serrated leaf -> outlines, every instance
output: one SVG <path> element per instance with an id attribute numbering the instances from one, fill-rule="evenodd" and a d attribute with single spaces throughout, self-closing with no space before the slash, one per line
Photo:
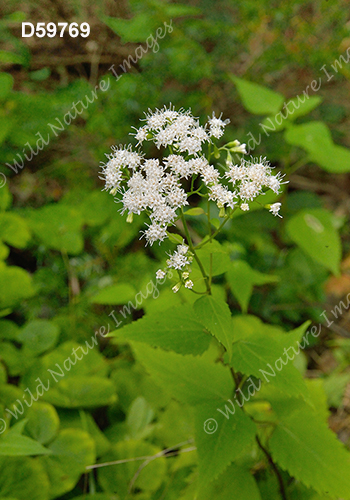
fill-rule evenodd
<path id="1" fill-rule="evenodd" d="M 189 355 L 184 356 L 171 352 L 162 351 L 161 349 L 154 349 L 144 344 L 133 342 L 132 347 L 137 359 L 142 363 L 150 374 L 160 386 L 165 388 L 175 398 L 182 402 L 192 404 L 199 404 L 209 400 L 216 400 L 223 401 L 227 399 L 231 393 L 233 385 L 229 370 L 221 365 L 211 363 L 200 358 L 195 358 Z"/>
<path id="2" fill-rule="evenodd" d="M 323 209 L 311 209 L 299 212 L 295 215 L 287 222 L 286 229 L 291 239 L 306 253 L 319 263 L 337 275 L 339 274 L 339 269 L 341 257 L 341 243 L 339 235 L 333 224 L 332 215 L 327 211 Z"/>
<path id="3" fill-rule="evenodd" d="M 236 86 L 239 94 L 243 102 L 244 107 L 253 114 L 268 115 L 277 113 L 281 109 L 285 99 L 283 95 L 258 84 L 251 82 L 233 76 L 229 77 L 232 79 Z"/>
<path id="4" fill-rule="evenodd" d="M 213 500 L 214 498 L 222 500 L 233 500 L 233 498 L 240 500 L 261 500 L 260 492 L 254 477 L 247 467 L 235 464 L 231 464 L 212 484 L 207 485 L 200 493 L 200 500 Z M 234 498 L 232 495 L 234 491 Z"/>
<path id="5" fill-rule="evenodd" d="M 319 493 L 327 493 L 334 497 L 341 497 L 345 500 L 350 499 L 350 453 L 345 450 L 344 446 L 336 437 L 324 422 L 320 421 L 316 412 L 302 410 L 280 418 L 269 442 L 269 446 L 274 460 L 277 464 L 307 486 L 313 488 Z"/>
<path id="6" fill-rule="evenodd" d="M 211 296 L 204 296 L 196 301 L 194 305 L 194 311 L 196 312 L 198 319 L 205 327 L 226 349 L 231 360 L 232 353 L 233 331 L 230 310 L 226 302 L 215 299 Z"/>
<path id="7" fill-rule="evenodd" d="M 232 365 L 236 370 L 248 375 L 252 375 L 272 384 L 291 395 L 301 395 L 306 398 L 308 397 L 308 391 L 301 375 L 284 353 L 286 344 L 290 347 L 294 338 L 290 339 L 285 335 L 277 331 L 271 326 L 265 325 L 257 318 L 253 318 L 249 317 L 242 317 L 234 318 L 233 325 L 235 337 L 239 339 L 232 345 Z"/>
<path id="8" fill-rule="evenodd" d="M 196 444 L 198 452 L 199 474 L 199 479 L 200 489 L 204 490 L 206 485 L 216 478 L 220 474 L 253 442 L 256 432 L 256 426 L 237 404 L 233 413 L 224 414 L 218 411 L 223 406 L 224 400 L 219 403 L 216 401 L 212 401 L 196 406 L 194 410 L 195 418 L 195 428 Z"/>
<path id="9" fill-rule="evenodd" d="M 246 313 L 253 289 L 253 285 L 261 285 L 271 283 L 275 283 L 279 279 L 278 277 L 262 273 L 251 268 L 247 262 L 240 260 L 236 260 L 232 262 L 230 267 L 226 274 L 226 277 L 232 292 L 238 301 L 244 313 Z"/>
<path id="10" fill-rule="evenodd" d="M 110 305 L 125 304 L 131 301 L 135 300 L 136 291 L 134 287 L 126 283 L 121 283 L 106 287 L 92 296 L 89 300 L 92 303 L 102 304 L 106 305 Z"/>
<path id="11" fill-rule="evenodd" d="M 154 347 L 159 347 L 172 350 L 180 354 L 202 354 L 209 346 L 211 338 L 205 331 L 201 322 L 194 317 L 194 313 L 192 307 L 188 305 L 183 305 L 163 311 L 162 314 L 156 313 L 147 315 L 132 323 L 114 331 L 109 334 L 110 337 L 114 337 L 119 341 L 131 341 L 144 342 Z"/>

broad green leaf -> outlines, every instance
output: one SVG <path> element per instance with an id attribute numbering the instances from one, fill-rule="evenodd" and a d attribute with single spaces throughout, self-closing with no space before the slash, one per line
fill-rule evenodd
<path id="1" fill-rule="evenodd" d="M 49 457 L 40 458 L 49 477 L 51 485 L 50 492 L 50 497 L 55 498 L 73 489 L 80 477 L 86 470 L 86 466 L 93 464 L 95 461 L 95 449 L 94 442 L 89 434 L 79 429 L 65 429 L 60 432 L 55 440 L 51 443 L 49 447 L 53 454 Z"/>
<path id="2" fill-rule="evenodd" d="M 0 498 L 11 498 L 19 500 L 48 500 L 49 496 L 49 481 L 47 475 L 39 460 L 25 457 L 0 457 Z"/>
<path id="3" fill-rule="evenodd" d="M 139 320 L 114 331 L 109 334 L 109 336 L 115 337 L 117 342 L 124 341 L 133 341 L 144 342 L 154 347 L 159 347 L 172 350 L 180 354 L 201 354 L 208 348 L 211 338 L 205 331 L 201 322 L 196 318 L 192 307 L 188 305 L 184 305 L 168 309 L 160 314 L 158 312 L 151 314 L 145 316 Z"/>
<path id="4" fill-rule="evenodd" d="M 0 438 L 0 455 L 11 456 L 30 456 L 48 454 L 52 453 L 48 449 L 43 447 L 40 443 L 28 437 L 22 435 L 18 433 L 11 429 L 8 433 L 1 437 Z"/>
<path id="5" fill-rule="evenodd" d="M 239 94 L 243 102 L 244 107 L 250 112 L 254 114 L 268 115 L 277 113 L 281 108 L 285 99 L 283 95 L 269 89 L 264 86 L 254 83 L 232 76 L 230 76 L 237 88 Z"/>
<path id="6" fill-rule="evenodd" d="M 19 330 L 19 328 L 17 324 L 9 320 L 3 319 L 5 320 L 0 320 L 0 337 L 4 339 L 15 340 L 16 340 Z"/>
<path id="7" fill-rule="evenodd" d="M 253 285 L 261 285 L 271 283 L 275 283 L 278 281 L 278 277 L 262 273 L 251 268 L 247 262 L 240 260 L 236 260 L 232 262 L 230 267 L 226 274 L 226 277 L 233 294 L 238 301 L 244 313 L 246 313 L 253 289 Z"/>
<path id="8" fill-rule="evenodd" d="M 256 318 L 246 317 L 239 317 L 233 319 L 233 327 L 236 340 L 232 347 L 232 365 L 236 370 L 248 375 L 253 375 L 263 381 L 269 382 L 284 391 L 291 395 L 301 395 L 307 398 L 308 394 L 307 388 L 303 380 L 301 375 L 285 353 L 286 343 L 289 348 L 295 341 L 295 335 L 290 339 L 271 326 L 265 325 Z M 303 334 L 298 331 L 298 335 Z"/>
<path id="9" fill-rule="evenodd" d="M 182 402 L 192 404 L 199 404 L 207 401 L 214 400 L 224 401 L 228 398 L 232 391 L 232 380 L 228 369 L 218 364 L 214 364 L 201 359 L 189 355 L 184 356 L 171 352 L 162 351 L 161 349 L 154 349 L 144 344 L 133 342 L 132 347 L 138 360 L 142 363 L 150 374 L 160 386 L 165 388 L 176 399 Z"/>
<path id="10" fill-rule="evenodd" d="M 33 288 L 30 274 L 21 268 L 14 266 L 8 267 L 0 268 L 0 309 L 8 307 L 16 304 L 22 300 L 33 296 L 35 292 Z"/>
<path id="11" fill-rule="evenodd" d="M 260 492 L 254 477 L 247 467 L 235 464 L 233 464 L 224 471 L 212 484 L 206 486 L 206 488 L 202 490 L 200 496 L 201 500 L 212 500 L 215 498 L 222 500 L 233 500 L 233 498 L 241 500 L 261 500 Z"/>
<path id="12" fill-rule="evenodd" d="M 350 382 L 350 375 L 349 371 L 344 373 L 332 373 L 323 379 L 323 383 L 325 391 L 327 395 L 329 407 L 330 406 L 337 408 L 341 406 L 344 396 L 345 391 L 347 386 Z"/>
<path id="13" fill-rule="evenodd" d="M 314 121 L 299 125 L 295 125 L 288 128 L 285 133 L 285 139 L 288 144 L 301 147 L 311 154 L 321 150 L 326 151 L 333 146 L 333 142 L 331 134 L 327 126 L 322 122 Z"/>
<path id="14" fill-rule="evenodd" d="M 233 406 L 232 413 L 224 411 L 226 400 L 221 401 L 223 402 L 212 401 L 196 406 L 194 410 L 195 416 L 195 428 L 196 444 L 198 452 L 199 472 L 199 482 L 201 490 L 205 490 L 206 485 L 216 478 L 220 474 L 248 447 L 250 446 L 255 438 L 256 430 L 256 426 L 237 404 Z M 222 412 L 218 411 L 219 408 Z"/>
<path id="15" fill-rule="evenodd" d="M 131 481 L 135 478 L 135 488 L 144 492 L 152 493 L 157 490 L 165 478 L 167 467 L 165 457 L 160 457 L 151 461 L 144 467 L 140 471 L 139 475 L 135 475 L 145 461 L 133 460 L 138 457 L 142 457 L 153 456 L 162 450 L 149 443 L 133 440 L 118 442 L 111 451 L 100 460 L 105 462 L 131 459 L 128 462 L 98 469 L 98 482 L 104 491 L 110 493 L 117 493 L 121 496 L 121 500 L 126 499 L 128 490 Z"/>
<path id="16" fill-rule="evenodd" d="M 300 410 L 280 418 L 270 440 L 269 445 L 274 461 L 298 480 L 320 493 L 327 493 L 332 497 L 350 498 L 350 454 L 327 426 L 325 422 L 321 422 L 316 412 L 304 410 Z"/>
<path id="17" fill-rule="evenodd" d="M 12 75 L 8 73 L 0 73 L 0 99 L 1 101 L 5 99 L 7 99 L 6 98 L 10 92 L 13 86 L 13 82 L 14 82 Z"/>
<path id="18" fill-rule="evenodd" d="M 27 420 L 26 426 L 26 430 L 30 437 L 42 444 L 46 444 L 52 440 L 56 435 L 58 431 L 60 422 L 56 409 L 51 405 L 47 403 L 38 401 L 33 403 L 26 416 Z"/>
<path id="19" fill-rule="evenodd" d="M 40 319 L 27 323 L 20 331 L 17 337 L 17 341 L 24 344 L 24 349 L 30 354 L 37 355 L 52 348 L 57 342 L 59 334 L 59 327 L 51 321 Z"/>
<path id="20" fill-rule="evenodd" d="M 230 309 L 226 302 L 215 299 L 211 296 L 204 296 L 196 301 L 194 305 L 194 310 L 197 315 L 198 320 L 202 322 L 205 327 L 226 349 L 228 353 L 229 359 L 231 359 L 232 353 L 233 332 Z"/>
<path id="21" fill-rule="evenodd" d="M 21 64 L 19 65 L 25 64 L 25 60 L 22 56 L 10 51 L 0 50 L 0 63 L 17 64 Z"/>
<path id="22" fill-rule="evenodd" d="M 103 304 L 108 305 L 125 304 L 131 301 L 135 301 L 135 297 L 136 291 L 134 287 L 126 283 L 122 283 L 113 285 L 107 287 L 98 292 L 88 300 L 92 303 Z"/>
<path id="23" fill-rule="evenodd" d="M 338 232 L 334 226 L 331 213 L 323 209 L 311 209 L 299 212 L 295 215 L 287 222 L 286 229 L 289 236 L 300 248 L 317 262 L 321 264 L 335 274 L 339 275 L 339 268 L 341 257 L 341 242 Z"/>

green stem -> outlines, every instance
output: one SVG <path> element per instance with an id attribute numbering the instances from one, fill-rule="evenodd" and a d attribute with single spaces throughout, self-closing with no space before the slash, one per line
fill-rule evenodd
<path id="1" fill-rule="evenodd" d="M 267 458 L 267 459 L 273 470 L 277 478 L 279 485 L 281 496 L 283 500 L 287 500 L 287 497 L 282 477 L 268 450 L 263 446 L 258 436 L 256 434 L 256 440 L 259 447 L 263 452 Z"/>
<path id="2" fill-rule="evenodd" d="M 208 294 L 210 295 L 211 294 L 211 290 L 210 286 L 209 279 L 201 262 L 196 252 L 191 239 L 188 228 L 183 211 L 182 206 L 181 209 L 181 219 L 183 223 L 184 229 L 184 230 L 190 251 L 192 252 L 197 263 L 203 276 Z"/>
<path id="3" fill-rule="evenodd" d="M 217 230 L 212 234 L 211 235 L 211 239 L 214 239 L 216 235 L 220 232 L 223 227 L 230 218 L 232 211 L 230 211 L 225 217 L 223 221 Z M 205 245 L 211 241 L 211 240 L 208 239 L 198 244 L 195 248 L 197 250 L 201 248 Z"/>

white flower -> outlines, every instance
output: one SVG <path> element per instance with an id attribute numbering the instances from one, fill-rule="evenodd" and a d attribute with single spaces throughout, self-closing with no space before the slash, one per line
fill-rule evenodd
<path id="1" fill-rule="evenodd" d="M 191 260 L 192 259 L 186 256 L 186 255 L 188 251 L 188 246 L 184 245 L 178 245 L 176 251 L 172 254 L 174 255 L 169 255 L 169 259 L 167 260 L 167 264 L 168 268 L 173 268 L 179 270 L 190 264 Z"/>
<path id="2" fill-rule="evenodd" d="M 249 204 L 247 203 L 243 203 L 240 205 L 240 209 L 243 211 L 249 211 Z"/>
<path id="3" fill-rule="evenodd" d="M 156 273 L 156 279 L 159 280 L 163 279 L 166 275 L 166 274 L 163 270 L 159 269 Z"/>
<path id="4" fill-rule="evenodd" d="M 283 217 L 279 214 L 280 206 L 281 208 L 281 203 L 275 203 L 271 205 L 270 204 L 270 209 L 269 211 L 275 216 L 277 216 L 281 218 Z"/>
<path id="5" fill-rule="evenodd" d="M 189 289 L 192 289 L 194 285 L 193 281 L 191 280 L 187 280 L 185 283 L 185 287 Z"/>
<path id="6" fill-rule="evenodd" d="M 162 241 L 167 237 L 166 226 L 163 226 L 155 222 L 154 222 L 148 226 L 147 230 L 144 231 L 144 235 L 147 241 L 150 245 L 154 245 L 152 244 L 157 241 Z"/>

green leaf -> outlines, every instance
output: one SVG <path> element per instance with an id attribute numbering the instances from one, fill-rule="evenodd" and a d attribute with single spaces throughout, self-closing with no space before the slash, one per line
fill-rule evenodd
<path id="1" fill-rule="evenodd" d="M 24 344 L 24 349 L 31 355 L 38 355 L 54 347 L 57 342 L 59 334 L 59 327 L 51 321 L 39 319 L 27 323 L 20 331 L 17 336 L 17 341 Z"/>
<path id="2" fill-rule="evenodd" d="M 26 415 L 27 421 L 25 428 L 30 437 L 42 444 L 46 444 L 52 440 L 56 435 L 58 431 L 60 422 L 56 409 L 50 404 L 43 402 L 34 402 Z"/>
<path id="3" fill-rule="evenodd" d="M 7 497 L 19 500 L 48 500 L 49 494 L 49 481 L 46 473 L 40 462 L 36 459 L 21 457 L 0 457 L 0 497 L 5 498 Z"/>
<path id="4" fill-rule="evenodd" d="M 287 104 L 288 109 L 292 111 L 288 116 L 289 120 L 293 121 L 301 116 L 305 116 L 318 106 L 322 102 L 322 98 L 318 96 L 313 96 L 306 98 L 306 95 L 303 103 L 300 98 L 296 97 L 289 100 Z M 282 111 L 285 115 L 287 113 Z"/>
<path id="5" fill-rule="evenodd" d="M 41 459 L 49 477 L 51 485 L 50 494 L 50 498 L 55 498 L 73 489 L 80 477 L 86 470 L 86 466 L 93 464 L 95 461 L 95 447 L 94 442 L 89 434 L 79 429 L 63 429 L 49 447 L 53 455 Z"/>
<path id="6" fill-rule="evenodd" d="M 192 356 L 184 356 L 174 353 L 151 348 L 146 345 L 133 342 L 132 347 L 138 360 L 142 363 L 150 374 L 160 386 L 165 388 L 176 399 L 182 402 L 192 404 L 199 404 L 209 400 L 217 400 L 222 401 L 227 400 L 232 391 L 232 380 L 228 369 L 220 365 L 211 363 L 200 358 L 195 358 Z"/>
<path id="7" fill-rule="evenodd" d="M 135 478 L 135 488 L 144 492 L 154 493 L 160 486 L 164 479 L 167 470 L 166 459 L 162 457 L 152 460 L 136 475 L 139 468 L 146 461 L 134 460 L 135 457 L 152 456 L 162 451 L 150 443 L 132 440 L 122 441 L 113 447 L 112 451 L 103 457 L 100 461 L 105 462 L 131 459 L 127 463 L 123 463 L 106 467 L 98 468 L 98 482 L 104 491 L 110 493 L 117 493 L 125 500 L 128 496 L 128 490 L 131 481 Z"/>
<path id="8" fill-rule="evenodd" d="M 12 195 L 10 192 L 7 184 L 5 184 L 0 190 L 0 211 L 4 211 L 10 207 L 12 202 Z"/>
<path id="9" fill-rule="evenodd" d="M 48 449 L 43 447 L 40 443 L 28 437 L 19 434 L 16 430 L 11 429 L 8 433 L 1 437 L 0 438 L 0 455 L 11 456 L 22 456 L 39 455 L 48 454 L 52 453 Z"/>
<path id="10" fill-rule="evenodd" d="M 209 275 L 210 269 L 210 262 L 212 262 L 212 276 L 214 276 L 222 274 L 228 270 L 231 264 L 230 258 L 227 251 L 216 240 L 212 240 L 212 242 L 208 242 L 201 248 L 197 250 L 197 254 L 202 263 L 207 275 Z M 198 266 L 194 260 L 192 266 L 195 268 Z"/>
<path id="11" fill-rule="evenodd" d="M 83 250 L 84 243 L 81 230 L 84 221 L 80 212 L 74 208 L 61 204 L 54 204 L 52 205 L 47 205 L 39 209 L 26 211 L 25 214 L 29 225 L 33 232 L 46 247 L 60 251 L 66 251 L 68 254 L 77 255 Z"/>
<path id="12" fill-rule="evenodd" d="M 293 334 L 291 339 L 284 335 L 271 326 L 263 324 L 258 318 L 252 317 L 238 317 L 233 318 L 233 327 L 237 341 L 232 345 L 232 365 L 236 370 L 248 375 L 252 375 L 272 384 L 291 395 L 301 395 L 308 398 L 308 391 L 301 375 L 284 353 L 284 348 L 292 346 L 296 338 Z M 296 333 L 301 336 L 301 330 Z"/>
<path id="13" fill-rule="evenodd" d="M 58 384 L 45 394 L 45 400 L 56 406 L 67 408 L 88 408 L 109 405 L 116 402 L 117 398 L 113 383 L 108 379 L 100 377 L 88 376 L 75 376 L 71 377 L 63 378 Z"/>
<path id="14" fill-rule="evenodd" d="M 90 303 L 94 303 L 108 305 L 125 304 L 131 301 L 135 300 L 135 296 L 136 292 L 134 287 L 126 283 L 122 283 L 113 285 L 107 287 L 98 292 L 89 299 Z"/>
<path id="15" fill-rule="evenodd" d="M 144 397 L 137 397 L 133 402 L 129 410 L 126 420 L 126 424 L 132 438 L 139 439 L 144 438 L 143 433 L 152 421 L 154 417 L 154 412 Z"/>
<path id="16" fill-rule="evenodd" d="M 339 235 L 333 224 L 332 214 L 323 209 L 311 209 L 299 212 L 295 215 L 287 222 L 286 229 L 289 236 L 300 248 L 317 262 L 321 264 L 338 276 L 341 257 L 341 243 Z"/>
<path id="17" fill-rule="evenodd" d="M 253 475 L 251 473 L 248 468 L 237 464 L 233 464 L 211 484 L 206 486 L 206 488 L 201 491 L 201 500 L 212 500 L 215 498 L 222 500 L 231 500 L 235 498 L 241 500 L 261 500 L 259 489 Z M 234 492 L 234 497 L 232 495 Z"/>
<path id="18" fill-rule="evenodd" d="M 240 260 L 236 260 L 231 263 L 230 269 L 226 272 L 226 277 L 232 292 L 238 301 L 244 313 L 246 313 L 253 289 L 253 285 L 262 285 L 270 283 L 275 283 L 279 279 L 278 277 L 262 273 L 251 268 L 247 262 Z"/>
<path id="19" fill-rule="evenodd" d="M 12 213 L 2 213 L 0 216 L 0 239 L 12 246 L 18 248 L 25 248 L 27 245 L 31 237 L 26 221 L 21 217 L 16 214 Z"/>
<path id="20" fill-rule="evenodd" d="M 13 64 L 25 64 L 25 61 L 23 57 L 15 53 L 3 50 L 0 50 L 0 63 Z"/>
<path id="21" fill-rule="evenodd" d="M 195 426 L 196 444 L 198 452 L 199 474 L 199 482 L 201 490 L 205 490 L 208 483 L 213 480 L 220 474 L 245 450 L 253 443 L 256 432 L 256 426 L 248 416 L 237 406 L 231 413 L 223 411 L 223 413 L 218 411 L 223 406 L 224 400 L 220 402 L 216 401 L 212 401 L 196 406 L 194 410 L 195 416 Z"/>
<path id="22" fill-rule="evenodd" d="M 258 84 L 254 83 L 232 76 L 230 76 L 237 88 L 239 94 L 243 102 L 244 107 L 250 112 L 254 114 L 268 115 L 277 113 L 281 108 L 285 99 L 283 95 Z"/>
<path id="23" fill-rule="evenodd" d="M 301 410 L 280 418 L 278 424 L 271 437 L 269 445 L 274 461 L 293 476 L 307 486 L 311 487 L 321 494 L 328 493 L 332 497 L 350 498 L 350 454 L 327 426 L 328 425 L 320 420 L 316 412 Z"/>
<path id="24" fill-rule="evenodd" d="M 149 36 L 155 32 L 158 26 L 158 20 L 155 18 L 153 13 L 148 13 L 141 13 L 135 16 L 131 19 L 116 18 L 105 16 L 101 16 L 101 20 L 115 33 L 121 37 L 122 43 L 135 42 L 133 43 L 145 42 Z"/>
<path id="25" fill-rule="evenodd" d="M 325 148 L 321 147 L 314 151 L 309 154 L 309 160 L 312 161 L 320 166 L 325 170 L 332 173 L 345 173 L 350 171 L 350 153 L 349 149 L 337 145 L 333 145 L 333 146 Z"/>
<path id="26" fill-rule="evenodd" d="M 197 207 L 189 209 L 185 213 L 184 211 L 184 215 L 196 216 L 200 215 L 205 214 L 205 212 L 202 208 L 198 207 Z"/>
<path id="27" fill-rule="evenodd" d="M 34 295 L 34 290 L 32 284 L 31 276 L 20 267 L 13 266 L 9 267 L 0 268 L 0 309 L 8 307 L 16 304 L 20 301 Z"/>
<path id="28" fill-rule="evenodd" d="M 184 243 L 184 241 L 183 237 L 175 233 L 171 233 L 167 231 L 167 234 L 170 242 L 171 242 L 178 245 Z"/>
<path id="29" fill-rule="evenodd" d="M 230 310 L 226 302 L 215 299 L 211 296 L 204 296 L 197 300 L 194 305 L 194 309 L 197 315 L 198 319 L 205 327 L 226 349 L 231 360 L 232 353 L 233 331 Z"/>
<path id="30" fill-rule="evenodd" d="M 201 354 L 208 349 L 211 338 L 205 332 L 202 323 L 194 317 L 193 307 L 187 305 L 183 305 L 166 310 L 161 314 L 157 313 L 149 314 L 134 322 L 110 333 L 109 336 L 116 338 L 117 342 L 124 341 L 133 341 L 144 342 L 154 347 L 160 347 L 167 350 L 172 350 L 180 354 Z"/>
<path id="31" fill-rule="evenodd" d="M 11 90 L 13 86 L 13 82 L 14 82 L 12 75 L 8 73 L 0 73 L 0 99 L 1 101 L 7 98 L 7 97 Z"/>
<path id="32" fill-rule="evenodd" d="M 331 134 L 327 126 L 322 122 L 314 121 L 299 125 L 291 126 L 286 131 L 284 136 L 287 143 L 292 145 L 301 147 L 310 153 L 315 153 L 320 150 L 324 151 L 334 146 Z"/>

